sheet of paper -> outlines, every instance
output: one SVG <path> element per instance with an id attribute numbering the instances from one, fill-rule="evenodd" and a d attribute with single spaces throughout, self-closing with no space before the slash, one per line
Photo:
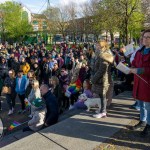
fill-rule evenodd
<path id="1" fill-rule="evenodd" d="M 120 62 L 117 66 L 116 68 L 122 72 L 126 74 L 129 74 L 130 70 L 130 68 L 125 65 L 121 62 Z"/>
<path id="2" fill-rule="evenodd" d="M 124 55 L 127 56 L 133 53 L 134 53 L 135 50 L 134 49 L 133 44 L 128 44 L 130 45 L 125 46 Z"/>

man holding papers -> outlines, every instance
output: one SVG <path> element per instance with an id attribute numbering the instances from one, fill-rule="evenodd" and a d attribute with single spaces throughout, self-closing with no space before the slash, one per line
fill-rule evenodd
<path id="1" fill-rule="evenodd" d="M 133 96 L 136 100 L 137 98 L 141 104 L 140 105 L 140 122 L 132 128 L 133 130 L 142 128 L 143 126 L 144 128 L 145 129 L 141 132 L 141 136 L 143 137 L 150 136 L 150 29 L 145 31 L 144 31 L 142 36 L 143 42 L 143 47 L 138 51 L 137 51 L 134 59 L 132 62 L 132 66 L 135 67 L 130 69 L 130 73 L 133 73 L 134 75 L 134 81 Z"/>

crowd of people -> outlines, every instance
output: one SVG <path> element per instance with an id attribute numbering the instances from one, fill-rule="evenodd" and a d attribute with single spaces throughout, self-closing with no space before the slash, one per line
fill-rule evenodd
<path id="1" fill-rule="evenodd" d="M 98 118 L 107 117 L 107 110 L 111 105 L 113 93 L 118 94 L 126 90 L 133 90 L 133 95 L 140 109 L 140 123 L 134 127 L 132 127 L 133 130 L 139 127 L 145 127 L 142 133 L 143 136 L 148 135 L 148 131 L 150 131 L 150 96 L 149 92 L 150 76 L 150 31 L 148 30 L 142 33 L 141 37 L 142 41 L 141 48 L 134 54 L 132 54 L 132 61 L 130 61 L 130 57 L 125 57 L 123 50 L 123 48 L 119 49 L 110 49 L 108 43 L 104 40 L 93 44 L 75 45 L 70 46 L 64 43 L 53 46 L 52 50 L 47 50 L 44 44 L 38 45 L 37 44 L 31 45 L 25 45 L 19 44 L 14 47 L 6 45 L 1 45 L 0 72 L 0 93 L 5 94 L 9 110 L 8 115 L 12 115 L 14 113 L 16 97 L 17 95 L 21 103 L 21 107 L 18 113 L 20 114 L 26 113 L 27 109 L 26 104 L 30 104 L 30 113 L 29 117 L 32 119 L 28 122 L 28 127 L 23 130 L 25 131 L 31 129 L 35 131 L 44 126 L 49 126 L 56 123 L 60 114 L 61 114 L 68 109 L 87 109 L 83 101 L 79 99 L 80 95 L 84 93 L 89 98 L 100 98 L 101 107 L 93 117 Z M 115 67 L 120 61 L 129 67 L 136 67 L 131 69 L 130 74 L 126 75 L 116 69 Z M 117 84 L 113 81 L 117 79 L 122 80 L 121 84 Z M 0 103 L 0 109 L 3 109 Z M 134 76 L 134 82 L 133 83 L 133 75 Z"/>

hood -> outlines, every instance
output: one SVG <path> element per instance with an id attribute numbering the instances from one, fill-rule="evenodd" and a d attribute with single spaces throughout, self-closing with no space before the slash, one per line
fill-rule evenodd
<path id="1" fill-rule="evenodd" d="M 100 53 L 100 57 L 106 61 L 112 64 L 114 61 L 114 57 L 110 50 L 105 51 Z"/>

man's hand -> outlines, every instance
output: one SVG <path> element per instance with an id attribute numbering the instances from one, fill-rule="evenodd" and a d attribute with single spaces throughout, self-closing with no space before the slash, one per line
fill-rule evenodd
<path id="1" fill-rule="evenodd" d="M 48 124 L 47 123 L 44 124 L 47 128 Z"/>
<path id="2" fill-rule="evenodd" d="M 130 68 L 130 73 L 137 74 L 137 68 Z"/>

